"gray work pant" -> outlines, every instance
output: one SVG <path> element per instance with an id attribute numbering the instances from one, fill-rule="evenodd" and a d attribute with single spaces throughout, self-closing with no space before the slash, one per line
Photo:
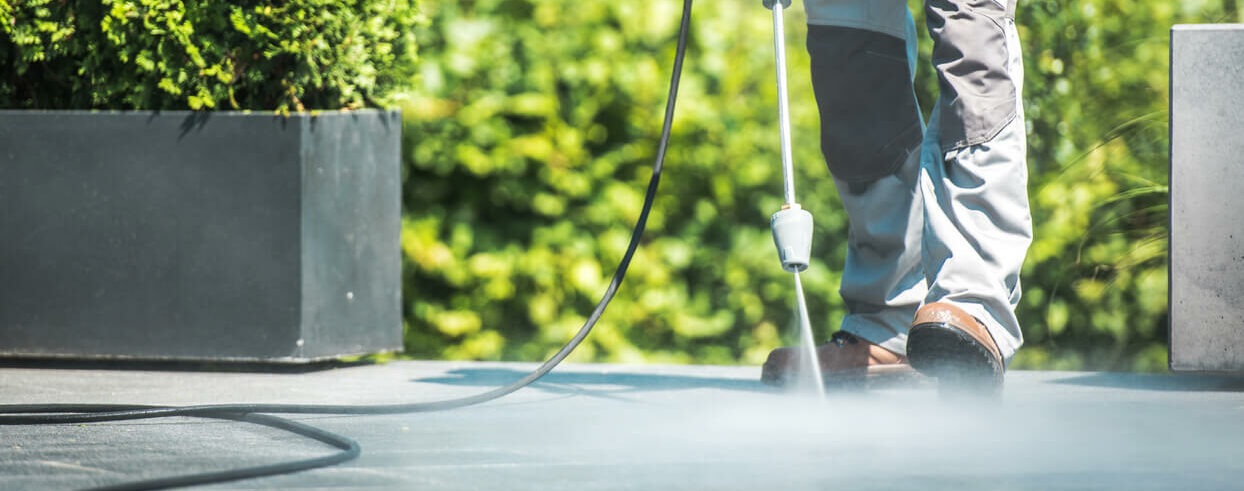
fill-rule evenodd
<path id="1" fill-rule="evenodd" d="M 1023 70 L 1019 41 L 1010 8 L 991 0 L 926 0 L 930 31 L 934 39 L 933 59 L 941 92 L 926 129 L 911 89 L 915 64 L 915 28 L 908 13 L 905 37 L 859 27 L 859 22 L 834 25 L 833 19 L 809 27 L 808 48 L 812 58 L 812 77 L 822 121 L 822 149 L 850 221 L 847 256 L 840 292 L 848 309 L 841 328 L 896 353 L 904 354 L 908 328 L 920 304 L 943 301 L 959 306 L 984 323 L 1008 363 L 1023 341 L 1014 310 L 1020 298 L 1020 269 L 1032 237 L 1027 192 L 1025 124 L 1021 102 Z M 816 0 L 824 5 L 850 3 L 846 0 Z"/>

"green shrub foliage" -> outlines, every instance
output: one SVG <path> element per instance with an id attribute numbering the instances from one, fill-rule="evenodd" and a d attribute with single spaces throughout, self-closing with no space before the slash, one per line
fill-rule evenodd
<path id="1" fill-rule="evenodd" d="M 279 111 L 351 108 L 378 104 L 393 89 L 410 81 L 415 51 L 413 28 L 419 19 L 411 0 L 254 0 L 226 2 L 163 0 L 0 0 L 0 107 L 54 109 L 274 109 Z"/>
<path id="2" fill-rule="evenodd" d="M 1030 194 L 1036 235 L 1024 269 L 1025 295 L 1019 309 L 1027 346 L 1016 359 L 1015 366 L 1072 369 L 1165 370 L 1167 352 L 1167 218 L 1169 139 L 1169 29 L 1174 24 L 1192 22 L 1241 22 L 1237 0 L 1191 1 L 1180 2 L 1103 0 L 1080 1 L 1044 0 L 1021 2 L 1020 21 L 1026 60 L 1026 108 L 1029 121 Z"/>
<path id="3" fill-rule="evenodd" d="M 404 242 L 407 349 L 424 357 L 536 360 L 566 341 L 601 294 L 637 216 L 655 147 L 674 48 L 680 1 L 477 0 L 429 4 L 429 23 L 418 31 L 423 56 L 420 86 L 404 106 L 407 122 Z M 1014 367 L 1160 370 L 1165 367 L 1168 28 L 1174 23 L 1239 21 L 1237 1 L 1023 0 L 1018 15 L 1025 51 L 1031 199 L 1037 235 L 1024 270 L 1025 294 L 1019 312 L 1028 340 Z M 664 180 L 648 233 L 620 293 L 578 356 L 578 360 L 719 363 L 758 363 L 769 349 L 791 339 L 792 281 L 779 267 L 767 224 L 781 200 L 770 18 L 756 0 L 721 0 L 695 6 L 689 53 Z M 800 201 L 816 215 L 815 265 L 804 275 L 813 318 L 821 339 L 837 326 L 845 309 L 836 294 L 845 247 L 846 220 L 818 150 L 818 123 L 807 73 L 802 9 L 798 2 L 787 18 L 793 128 Z M 917 91 L 927 112 L 937 88 L 923 44 Z"/>

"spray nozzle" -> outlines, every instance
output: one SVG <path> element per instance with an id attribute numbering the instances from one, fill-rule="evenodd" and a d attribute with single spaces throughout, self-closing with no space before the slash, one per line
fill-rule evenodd
<path id="1" fill-rule="evenodd" d="M 812 215 L 797 204 L 784 207 L 771 217 L 771 226 L 774 240 L 778 250 L 783 269 L 793 273 L 802 271 L 807 268 L 810 260 L 811 245 L 813 228 L 813 220 Z"/>

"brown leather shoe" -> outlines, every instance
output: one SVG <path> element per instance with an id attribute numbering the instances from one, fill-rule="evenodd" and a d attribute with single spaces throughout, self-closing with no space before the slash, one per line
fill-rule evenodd
<path id="1" fill-rule="evenodd" d="M 913 368 L 923 374 L 938 378 L 943 388 L 949 383 L 961 388 L 994 390 L 1000 387 L 1004 371 L 1004 366 L 997 346 L 983 323 L 960 308 L 945 302 L 934 302 L 919 308 L 908 335 L 906 354 Z"/>
<path id="2" fill-rule="evenodd" d="M 861 339 L 845 331 L 838 331 L 832 335 L 829 342 L 817 348 L 817 357 L 826 385 L 882 377 L 918 376 L 904 357 L 893 353 L 877 345 Z M 761 382 L 775 386 L 783 386 L 792 381 L 798 372 L 799 352 L 797 347 L 785 347 L 772 350 L 762 368 Z"/>

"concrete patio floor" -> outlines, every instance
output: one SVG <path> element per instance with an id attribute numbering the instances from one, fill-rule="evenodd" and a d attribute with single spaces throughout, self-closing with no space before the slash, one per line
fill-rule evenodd
<path id="1" fill-rule="evenodd" d="M 533 386 L 485 405 L 443 412 L 379 416 L 292 416 L 298 420 L 359 440 L 364 451 L 359 459 L 331 468 L 209 486 L 204 489 L 952 489 L 1238 489 L 1244 481 L 1244 379 L 1219 376 L 1044 372 L 1010 372 L 1000 401 L 953 401 L 940 398 L 931 383 L 837 391 L 822 403 L 758 384 L 758 367 L 577 365 L 564 365 Z M 534 364 L 404 361 L 297 373 L 217 372 L 162 369 L 110 369 L 98 365 L 42 368 L 36 363 L 0 368 L 0 404 L 87 403 L 193 404 L 238 402 L 372 404 L 433 400 L 475 393 L 517 379 Z M 323 455 L 336 451 L 327 445 L 263 427 L 225 421 L 175 418 L 132 422 L 0 428 L 0 489 L 71 489 Z"/>

